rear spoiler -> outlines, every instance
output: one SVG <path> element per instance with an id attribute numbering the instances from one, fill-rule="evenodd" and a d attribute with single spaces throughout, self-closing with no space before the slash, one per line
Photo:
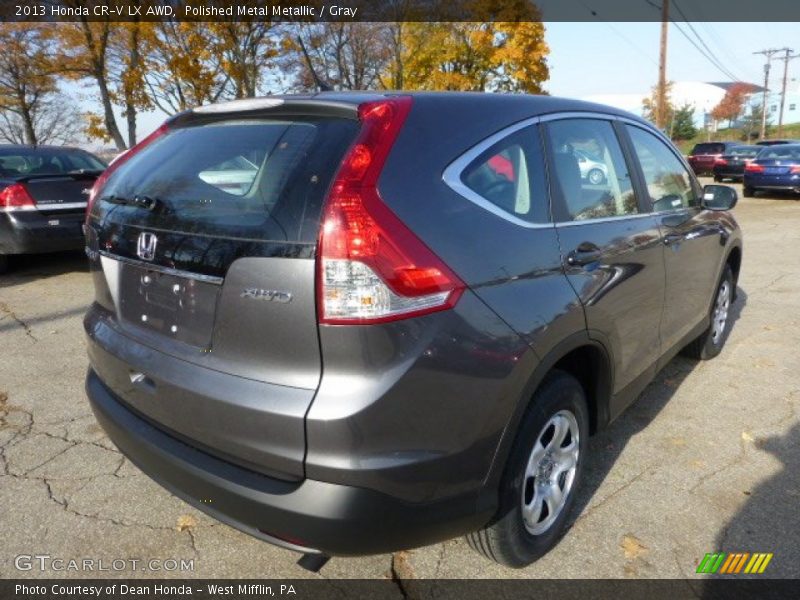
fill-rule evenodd
<path id="1" fill-rule="evenodd" d="M 39 179 L 56 179 L 71 178 L 75 180 L 88 179 L 93 179 L 98 177 L 104 172 L 101 170 L 79 171 L 64 173 L 53 173 L 31 174 L 18 177 L 8 178 L 16 183 L 25 183 Z"/>
<path id="2" fill-rule="evenodd" d="M 358 118 L 358 106 L 363 102 L 385 97 L 379 94 L 351 94 L 341 100 L 308 96 L 289 98 L 271 97 L 236 100 L 222 103 L 202 106 L 182 112 L 167 120 L 166 124 L 170 128 L 175 128 L 223 120 L 272 117 L 333 117 L 354 119 Z"/>

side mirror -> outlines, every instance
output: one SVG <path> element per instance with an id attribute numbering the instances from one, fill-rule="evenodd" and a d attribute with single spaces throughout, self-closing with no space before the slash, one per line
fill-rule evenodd
<path id="1" fill-rule="evenodd" d="M 735 207 L 738 200 L 738 195 L 736 191 L 733 187 L 722 185 L 715 185 L 706 185 L 703 190 L 702 207 L 706 209 L 719 211 L 726 210 L 730 210 Z"/>

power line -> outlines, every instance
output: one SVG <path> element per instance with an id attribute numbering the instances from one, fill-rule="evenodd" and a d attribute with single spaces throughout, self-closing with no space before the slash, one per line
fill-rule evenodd
<path id="1" fill-rule="evenodd" d="M 676 20 L 671 18 L 670 21 L 676 28 L 696 50 L 718 70 L 726 77 L 735 81 L 742 81 L 737 77 L 728 69 L 721 62 L 712 51 L 710 54 L 699 45 L 681 28 Z M 680 7 L 676 4 L 677 9 L 684 19 L 686 23 L 697 36 L 696 31 L 689 23 Z M 662 6 L 661 6 L 650 0 L 645 0 L 646 3 L 662 11 Z M 703 40 L 698 37 L 702 43 Z"/>

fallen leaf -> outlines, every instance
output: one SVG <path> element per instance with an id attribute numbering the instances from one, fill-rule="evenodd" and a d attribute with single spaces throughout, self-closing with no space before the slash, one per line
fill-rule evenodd
<path id="1" fill-rule="evenodd" d="M 620 546 L 623 550 L 624 554 L 627 559 L 635 559 L 648 552 L 648 548 L 637 538 L 629 533 L 623 536 Z"/>
<path id="2" fill-rule="evenodd" d="M 751 444 L 754 440 L 754 438 L 749 432 L 745 431 L 744 430 L 741 434 L 741 439 L 746 442 L 751 442 Z"/>
<path id="3" fill-rule="evenodd" d="M 190 515 L 182 515 L 177 518 L 176 530 L 179 532 L 185 531 L 185 530 L 196 527 L 198 523 L 196 518 Z"/>

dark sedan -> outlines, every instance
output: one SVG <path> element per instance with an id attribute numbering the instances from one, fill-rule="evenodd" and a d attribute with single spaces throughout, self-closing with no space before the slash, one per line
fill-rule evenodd
<path id="1" fill-rule="evenodd" d="M 89 192 L 97 178 L 106 167 L 105 163 L 90 153 L 78 149 L 63 147 L 4 145 L 0 147 L 0 273 L 6 269 L 9 255 L 62 251 L 80 249 L 85 245 L 82 228 Z"/>
<path id="2" fill-rule="evenodd" d="M 695 145 L 687 159 L 694 172 L 698 175 L 711 174 L 716 160 L 728 152 L 732 148 L 741 144 L 734 142 L 711 141 L 711 142 L 699 143 Z"/>
<path id="3" fill-rule="evenodd" d="M 720 182 L 727 178 L 734 181 L 743 181 L 745 166 L 748 164 L 763 150 L 763 146 L 735 146 L 726 153 L 715 160 L 713 170 L 714 182 Z"/>
<path id="4" fill-rule="evenodd" d="M 743 194 L 746 197 L 752 197 L 758 190 L 767 190 L 788 191 L 800 193 L 800 144 L 785 144 L 766 147 L 757 155 L 756 159 L 745 166 Z"/>

